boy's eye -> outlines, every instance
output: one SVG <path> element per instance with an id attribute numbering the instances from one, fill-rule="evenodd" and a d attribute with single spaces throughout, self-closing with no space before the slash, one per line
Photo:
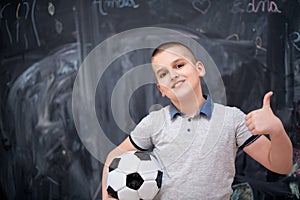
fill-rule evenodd
<path id="1" fill-rule="evenodd" d="M 181 64 L 177 64 L 174 66 L 178 69 L 184 66 L 184 63 L 179 63 Z"/>
<path id="2" fill-rule="evenodd" d="M 163 72 L 158 75 L 160 76 L 158 77 L 163 78 L 168 74 L 166 72 Z"/>

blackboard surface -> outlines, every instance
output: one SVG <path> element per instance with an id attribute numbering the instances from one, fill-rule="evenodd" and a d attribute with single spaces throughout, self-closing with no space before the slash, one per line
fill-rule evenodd
<path id="1" fill-rule="evenodd" d="M 197 41 L 205 48 L 216 64 L 221 75 L 226 89 L 226 105 L 236 106 L 246 112 L 260 107 L 262 98 L 266 91 L 273 90 L 272 106 L 290 133 L 294 137 L 298 132 L 293 129 L 294 108 L 300 98 L 300 0 L 294 0 L 172 0 L 67 0 L 63 1 L 53 0 L 0 0 L 0 89 L 1 93 L 0 132 L 0 199 L 39 199 L 43 198 L 56 199 L 101 199 L 100 187 L 102 163 L 93 157 L 80 141 L 73 123 L 71 94 L 76 74 L 81 64 L 97 45 L 119 33 L 136 28 L 147 27 L 160 27 L 178 31 Z M 150 49 L 142 49 L 125 54 L 114 60 L 101 77 L 95 96 L 98 121 L 107 137 L 116 145 L 120 143 L 128 133 L 120 128 L 113 115 L 111 104 L 113 91 L 124 74 L 138 66 L 149 62 Z M 162 98 L 156 89 L 155 83 L 140 86 L 132 95 L 128 105 L 130 117 L 136 125 L 149 111 L 168 104 L 167 100 Z M 281 176 L 271 174 L 240 152 L 237 164 L 237 173 L 263 180 Z M 262 197 L 264 193 L 252 183 L 257 196 Z M 276 196 L 287 195 L 287 191 L 283 188 Z"/>

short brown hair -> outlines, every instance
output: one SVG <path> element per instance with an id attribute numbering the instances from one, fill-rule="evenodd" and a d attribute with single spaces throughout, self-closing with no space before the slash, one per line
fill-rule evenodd
<path id="1" fill-rule="evenodd" d="M 183 44 L 178 42 L 166 42 L 168 43 L 164 43 L 158 46 L 153 52 L 151 58 L 155 57 L 158 54 L 164 51 L 169 48 L 178 46 L 184 48 L 189 55 L 188 56 L 190 57 L 190 61 L 195 64 L 196 63 L 196 59 L 194 54 L 190 48 Z"/>

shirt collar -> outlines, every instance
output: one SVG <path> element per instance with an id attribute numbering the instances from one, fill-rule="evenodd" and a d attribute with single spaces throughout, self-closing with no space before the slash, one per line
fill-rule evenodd
<path id="1" fill-rule="evenodd" d="M 209 118 L 211 118 L 212 113 L 213 109 L 213 102 L 211 98 L 209 97 L 211 96 L 204 96 L 206 99 L 204 103 L 201 108 L 197 111 L 196 116 L 202 114 L 206 115 Z M 170 104 L 170 109 L 169 109 L 171 121 L 176 115 L 183 115 L 183 113 L 178 110 L 173 104 Z"/>

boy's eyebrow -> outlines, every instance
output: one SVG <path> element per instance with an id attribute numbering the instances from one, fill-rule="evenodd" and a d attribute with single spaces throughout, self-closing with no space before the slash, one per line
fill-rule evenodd
<path id="1" fill-rule="evenodd" d="M 176 63 L 180 61 L 184 61 L 187 62 L 187 60 L 183 58 L 179 58 L 171 62 L 171 66 L 175 65 Z M 165 69 L 164 68 L 163 66 L 157 70 L 156 71 L 155 73 L 158 74 Z"/>
<path id="2" fill-rule="evenodd" d="M 165 69 L 162 67 L 160 68 L 156 71 L 156 74 L 158 74 Z"/>
<path id="3" fill-rule="evenodd" d="M 171 62 L 171 66 L 172 66 L 178 62 L 179 61 L 183 61 L 187 62 L 187 60 L 183 58 L 179 58 Z"/>

